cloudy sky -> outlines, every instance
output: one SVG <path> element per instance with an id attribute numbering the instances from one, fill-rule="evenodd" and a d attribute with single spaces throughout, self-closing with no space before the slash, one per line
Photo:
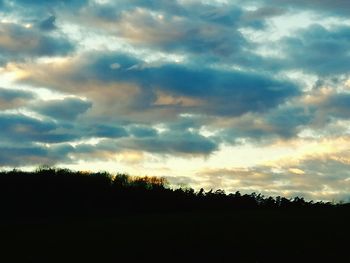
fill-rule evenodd
<path id="1" fill-rule="evenodd" d="M 22 168 L 28 170 L 43 164 L 80 170 L 103 170 L 141 175 L 165 176 L 173 185 L 186 185 L 196 188 L 222 188 L 227 191 L 260 192 L 267 195 L 302 196 L 308 199 L 323 200 L 350 200 L 350 1 L 344 0 L 132 0 L 54 0 L 50 1 L 0 0 L 0 169 Z"/>

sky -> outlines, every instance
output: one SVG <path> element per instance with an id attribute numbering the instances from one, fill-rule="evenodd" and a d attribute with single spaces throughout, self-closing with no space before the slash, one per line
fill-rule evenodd
<path id="1" fill-rule="evenodd" d="M 32 169 L 41 165 L 46 165 L 76 170 L 122 172 L 137 175 L 164 176 L 173 185 L 247 193 L 256 192 L 266 195 L 291 197 L 300 196 L 310 200 L 350 201 L 350 1 L 346 0 L 147 0 L 54 0 L 50 1 L 0 0 L 0 169 Z"/>

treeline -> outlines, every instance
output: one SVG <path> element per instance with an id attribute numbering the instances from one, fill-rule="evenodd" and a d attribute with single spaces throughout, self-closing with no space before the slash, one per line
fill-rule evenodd
<path id="1" fill-rule="evenodd" d="M 94 173 L 74 172 L 67 169 L 41 168 L 33 172 L 27 172 L 16 170 L 0 172 L 0 209 L 2 217 L 62 216 L 87 215 L 113 215 L 123 213 L 156 212 L 199 211 L 204 211 L 248 209 L 332 209 L 347 206 L 321 202 L 306 201 L 302 198 L 297 197 L 290 199 L 283 197 L 266 197 L 260 194 L 243 194 L 239 192 L 227 194 L 222 190 L 208 191 L 201 189 L 197 191 L 191 188 L 179 188 L 175 189 L 168 187 L 168 183 L 164 178 L 152 177 L 132 177 L 125 174 L 112 175 L 105 172 Z"/>

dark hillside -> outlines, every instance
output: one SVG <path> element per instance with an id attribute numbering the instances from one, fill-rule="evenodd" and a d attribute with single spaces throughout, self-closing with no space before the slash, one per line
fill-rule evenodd
<path id="1" fill-rule="evenodd" d="M 197 192 L 190 188 L 171 189 L 166 186 L 166 182 L 163 178 L 149 177 L 130 177 L 124 174 L 111 175 L 107 173 L 90 173 L 74 172 L 63 169 L 41 169 L 34 172 L 13 171 L 0 173 L 0 199 L 3 217 L 36 217 L 59 216 L 92 215 L 130 213 L 198 211 L 234 211 L 238 209 L 300 209 L 304 210 L 325 209 L 334 209 L 339 207 L 329 203 L 317 202 L 307 202 L 302 198 L 289 199 L 282 197 L 272 198 L 253 193 L 243 195 L 238 192 L 231 194 L 227 194 L 222 190 L 210 191 L 206 192 L 202 189 Z"/>
<path id="2" fill-rule="evenodd" d="M 131 260 L 193 262 L 282 262 L 350 262 L 350 257 L 347 252 L 348 240 L 350 233 L 349 223 L 350 213 L 347 205 L 307 202 L 301 198 L 294 199 L 265 197 L 257 194 L 243 195 L 238 192 L 226 195 L 223 191 L 196 192 L 192 189 L 169 189 L 164 179 L 149 177 L 131 177 L 121 174 L 114 177 L 106 173 L 84 173 L 53 169 L 42 169 L 32 173 L 16 171 L 2 172 L 0 176 L 1 221 L 0 228 L 2 247 L 0 262 L 130 262 Z"/>

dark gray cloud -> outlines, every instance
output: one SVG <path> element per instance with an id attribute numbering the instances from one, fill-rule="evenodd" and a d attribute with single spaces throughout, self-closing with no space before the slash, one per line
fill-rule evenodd
<path id="1" fill-rule="evenodd" d="M 275 80 L 271 77 L 257 74 L 234 71 L 224 71 L 201 68 L 190 68 L 174 65 L 166 65 L 160 68 L 151 68 L 140 71 L 128 72 L 126 76 L 130 75 L 130 80 L 137 80 L 146 88 L 158 87 L 162 90 L 171 94 L 187 96 L 194 99 L 204 100 L 204 104 L 194 108 L 192 112 L 205 112 L 209 114 L 232 116 L 237 116 L 248 112 L 265 111 L 276 106 L 285 100 L 299 94 L 298 88 L 293 84 L 287 81 L 284 82 Z"/>
<path id="2" fill-rule="evenodd" d="M 313 118 L 314 117 L 312 113 L 308 111 L 305 107 L 287 107 L 289 108 L 284 108 L 274 111 L 267 115 L 266 119 L 266 123 L 271 127 L 270 134 L 277 134 L 284 138 L 293 138 L 300 132 L 300 128 L 305 127 L 312 122 Z"/>
<path id="3" fill-rule="evenodd" d="M 257 10 L 246 11 L 243 13 L 241 18 L 242 22 L 242 26 L 252 27 L 254 29 L 258 30 L 262 30 L 268 27 L 267 22 L 269 18 L 280 16 L 286 13 L 286 10 L 282 8 L 278 7 L 268 6 L 263 6 L 256 9 Z"/>
<path id="4" fill-rule="evenodd" d="M 85 136 L 88 137 L 108 138 L 117 138 L 124 137 L 128 136 L 128 133 L 125 128 L 124 128 L 120 126 L 116 126 L 105 124 L 91 124 L 87 127 L 82 128 L 83 131 L 87 131 Z"/>
<path id="5" fill-rule="evenodd" d="M 217 150 L 218 150 L 218 145 L 210 138 L 205 137 L 197 133 L 189 132 L 171 131 L 167 131 L 154 135 L 123 138 L 119 140 L 104 140 L 94 146 L 85 144 L 81 144 L 76 147 L 75 152 L 77 154 L 94 154 L 94 158 L 98 158 L 100 152 L 104 153 L 100 155 L 100 158 L 104 158 L 105 153 L 114 153 L 127 150 L 131 150 L 158 154 L 179 155 L 191 155 L 195 156 L 202 155 L 208 155 Z"/>
<path id="6" fill-rule="evenodd" d="M 58 164 L 63 162 L 68 163 L 69 159 L 68 155 L 74 148 L 68 145 L 58 146 L 54 146 L 49 148 L 35 145 L 30 145 L 14 146 L 4 146 L 0 145 L 0 166 L 9 166 L 16 167 L 20 166 L 41 165 L 53 165 Z"/>
<path id="7" fill-rule="evenodd" d="M 327 134 L 331 133 L 336 134 L 347 132 L 340 125 L 335 122 L 347 121 L 350 117 L 350 95 L 345 92 L 338 92 L 329 87 L 326 92 L 323 90 L 315 90 L 313 94 L 313 99 L 307 102 L 309 111 L 313 114 L 314 119 L 310 126 L 314 128 L 314 129 L 318 129 L 320 134 Z"/>
<path id="8" fill-rule="evenodd" d="M 349 119 L 350 117 L 350 94 L 346 93 L 336 93 L 338 94 L 333 94 L 327 98 L 322 102 L 318 105 L 319 109 L 324 112 L 325 110 L 328 114 L 328 115 L 332 116 L 336 118 Z"/>
<path id="9" fill-rule="evenodd" d="M 198 134 L 187 132 L 173 132 L 165 132 L 161 134 L 154 138 L 143 138 L 128 140 L 121 142 L 122 147 L 136 150 L 140 150 L 149 152 L 154 153 L 177 154 L 204 155 L 209 155 L 214 151 L 218 149 L 218 145 L 212 140 Z"/>
<path id="10" fill-rule="evenodd" d="M 37 14 L 44 11 L 51 11 L 55 9 L 63 9 L 69 12 L 78 10 L 82 7 L 87 5 L 89 2 L 89 0 L 52 0 L 48 1 L 44 0 L 37 0 L 33 1 L 25 0 L 10 0 L 4 3 L 6 7 L 6 3 L 12 11 L 19 10 L 27 14 Z"/>
<path id="11" fill-rule="evenodd" d="M 108 3 L 91 3 L 88 10 L 95 16 L 103 20 L 110 21 L 116 21 L 117 18 L 120 18 L 120 15 L 124 12 L 133 10 L 136 8 L 143 8 L 155 11 L 161 11 L 176 15 L 189 15 L 189 14 L 185 7 L 181 5 L 176 1 L 172 1 L 160 0 L 156 1 L 152 0 L 121 0 Z"/>
<path id="12" fill-rule="evenodd" d="M 14 108 L 18 108 L 25 105 L 26 104 L 36 96 L 30 92 L 29 92 L 21 90 L 8 89 L 2 88 L 0 86 L 0 110 L 10 109 Z"/>
<path id="13" fill-rule="evenodd" d="M 255 24 L 264 24 L 266 19 L 281 15 L 286 11 L 282 8 L 277 8 L 269 5 L 260 7 L 255 10 L 245 10 L 240 3 L 230 3 L 220 4 L 213 2 L 184 2 L 180 3 L 176 1 L 143 1 L 139 0 L 123 1 L 124 0 L 113 3 L 103 4 L 99 3 L 90 5 L 90 11 L 94 16 L 106 21 L 117 22 L 115 21 L 123 22 L 123 19 L 131 18 L 127 14 L 135 14 L 133 22 L 142 21 L 150 22 L 155 19 L 152 23 L 159 24 L 155 22 L 160 18 L 163 22 L 167 22 L 171 21 L 171 17 L 175 17 L 179 19 L 195 22 L 198 26 L 202 27 L 217 25 L 231 27 L 233 33 L 237 27 L 252 27 L 258 29 L 262 28 Z M 154 16 L 148 11 L 157 12 L 161 17 Z M 178 30 L 177 24 L 174 22 L 173 29 Z M 190 24 L 185 27 L 190 28 Z M 132 22 L 130 25 L 134 25 Z"/>
<path id="14" fill-rule="evenodd" d="M 38 101 L 35 106 L 31 108 L 43 115 L 51 117 L 55 119 L 64 120 L 74 120 L 80 115 L 86 112 L 89 108 L 93 107 L 91 102 L 75 98 L 67 98 L 60 100 Z"/>
<path id="15" fill-rule="evenodd" d="M 233 120 L 226 126 L 222 130 L 217 136 L 218 141 L 222 140 L 226 142 L 240 144 L 242 138 L 255 143 L 262 143 L 264 144 L 269 143 L 277 139 L 287 140 L 296 138 L 303 129 L 310 126 L 316 117 L 316 113 L 310 109 L 296 105 L 294 106 L 283 106 L 272 110 L 264 114 L 254 113 L 256 114 L 247 114 Z"/>
<path id="16" fill-rule="evenodd" d="M 39 22 L 38 25 L 39 29 L 46 31 L 49 31 L 57 29 L 55 22 L 56 22 L 56 17 L 53 15 L 52 15 L 47 18 Z"/>
<path id="17" fill-rule="evenodd" d="M 0 134 L 3 143 L 11 144 L 15 145 L 20 144 L 30 144 L 34 142 L 39 143 L 49 143 L 53 144 L 58 143 L 65 143 L 94 138 L 111 138 L 115 139 L 123 137 L 128 137 L 129 135 L 128 131 L 123 126 L 118 125 L 105 124 L 86 121 L 79 123 L 74 122 L 74 119 L 58 119 L 54 121 L 50 120 L 41 120 L 19 114 L 14 114 L 0 113 L 0 121 L 1 129 Z"/>
<path id="18" fill-rule="evenodd" d="M 265 142 L 275 138 L 289 139 L 293 139 L 297 138 L 299 133 L 306 129 L 312 129 L 320 136 L 321 134 L 329 136 L 334 135 L 339 136 L 347 131 L 335 122 L 350 119 L 350 94 L 343 92 L 337 92 L 328 87 L 328 92 L 316 90 L 309 94 L 300 101 L 294 99 L 294 104 L 281 106 L 263 114 L 257 113 L 251 114 L 247 114 L 235 119 L 232 123 L 224 127 L 221 133 L 219 133 L 218 138 L 233 143 L 239 142 L 241 138 L 249 139 L 255 142 L 260 141 Z"/>
<path id="19" fill-rule="evenodd" d="M 130 134 L 134 136 L 139 138 L 150 137 L 156 137 L 158 133 L 157 130 L 154 129 L 146 126 L 133 126 L 129 128 L 129 130 Z"/>
<path id="20" fill-rule="evenodd" d="M 38 106 L 31 107 L 32 110 L 55 119 L 55 121 L 37 119 L 23 115 L 17 114 L 10 114 L 4 113 L 0 114 L 0 124 L 2 128 L 0 134 L 3 143 L 12 145 L 15 148 L 9 153 L 18 151 L 19 156 L 31 156 L 32 160 L 49 162 L 50 158 L 51 150 L 37 145 L 28 147 L 23 147 L 18 145 L 30 145 L 34 142 L 39 143 L 48 143 L 52 144 L 68 142 L 93 138 L 110 138 L 110 142 L 92 147 L 94 150 L 89 148 L 89 146 L 79 147 L 76 149 L 70 148 L 69 153 L 83 153 L 85 148 L 91 151 L 106 151 L 111 153 L 117 149 L 123 149 L 136 150 L 159 153 L 190 154 L 208 154 L 218 148 L 213 141 L 197 134 L 189 133 L 183 139 L 181 131 L 164 133 L 160 136 L 156 130 L 143 125 L 139 125 L 123 126 L 115 124 L 104 124 L 93 119 L 83 119 L 79 125 L 74 121 L 78 114 L 84 112 L 90 106 L 90 103 L 79 99 L 72 98 L 68 98 L 63 100 L 58 100 L 43 102 L 37 101 Z M 18 94 L 14 92 L 3 92 L 7 98 L 23 95 L 28 97 L 30 93 Z M 10 163 L 17 163 L 13 159 Z M 115 139 L 125 138 L 119 141 Z M 44 159 L 46 154 L 48 159 Z M 6 157 L 2 157 L 4 161 Z"/>
<path id="21" fill-rule="evenodd" d="M 14 1 L 9 1 L 16 4 L 21 4 L 27 6 L 46 6 L 65 5 L 70 4 L 74 5 L 78 5 L 80 6 L 89 2 L 86 0 L 52 0 L 48 2 L 45 0 L 27 1 L 29 0 L 12 0 Z"/>
<path id="22" fill-rule="evenodd" d="M 3 143 L 15 145 L 37 143 L 62 144 L 82 140 L 87 140 L 93 138 L 107 138 L 116 139 L 129 136 L 129 131 L 120 125 L 105 124 L 94 120 L 84 120 L 80 123 L 76 123 L 74 119 L 69 119 L 61 118 L 61 114 L 58 115 L 59 119 L 51 120 L 46 119 L 42 120 L 19 114 L 0 113 L 0 121 L 1 129 L 0 134 Z"/>
<path id="23" fill-rule="evenodd" d="M 307 72 L 314 73 L 324 76 L 330 76 L 336 74 L 347 74 L 350 69 L 349 63 L 348 62 L 350 58 L 350 28 L 347 26 L 335 26 L 329 29 L 317 24 L 314 24 L 307 28 L 296 32 L 295 36 L 286 38 L 282 42 L 282 46 L 287 56 L 287 60 L 284 62 L 288 63 L 288 67 L 292 66 L 294 68 L 303 70 Z"/>
<path id="24" fill-rule="evenodd" d="M 252 64 L 262 59 L 254 53 L 256 45 L 241 33 L 241 29 L 250 28 L 258 31 L 267 28 L 269 18 L 283 14 L 284 10 L 268 6 L 261 7 L 256 10 L 246 10 L 233 3 L 224 4 L 196 2 L 156 1 L 119 1 L 115 3 L 103 4 L 94 4 L 85 9 L 84 15 L 88 18 L 84 21 L 90 28 L 103 29 L 109 34 L 124 38 L 129 43 L 137 48 L 144 47 L 157 51 L 181 53 L 192 57 L 191 60 L 199 60 L 207 62 L 224 61 L 242 66 L 253 66 Z"/>
<path id="25" fill-rule="evenodd" d="M 0 127 L 1 125 L 0 134 L 2 140 L 16 144 L 22 142 L 40 142 L 53 143 L 69 141 L 76 139 L 77 136 L 64 129 L 64 127 L 60 127 L 55 123 L 51 121 L 43 121 L 29 117 L 24 115 L 14 114 L 8 114 L 2 113 L 0 116 Z"/>
<path id="26" fill-rule="evenodd" d="M 300 94 L 299 87 L 290 81 L 283 79 L 279 80 L 267 74 L 261 74 L 234 70 L 230 71 L 209 68 L 198 65 L 189 66 L 176 64 L 165 64 L 154 67 L 143 62 L 133 57 L 114 53 L 88 54 L 67 67 L 72 69 L 62 71 L 45 68 L 32 71 L 34 75 L 24 81 L 30 81 L 34 84 L 46 85 L 60 89 L 66 89 L 72 92 L 89 92 L 91 88 L 88 84 L 93 80 L 107 85 L 128 83 L 139 87 L 138 93 L 133 95 L 132 100 L 128 106 L 130 110 L 138 111 L 150 109 L 177 108 L 181 111 L 223 116 L 238 116 L 248 112 L 264 112 L 279 105 L 289 99 Z M 173 98 L 171 102 L 158 103 L 162 96 Z M 45 76 L 48 70 L 51 74 L 51 79 Z M 65 79 L 65 85 L 61 85 L 61 79 Z M 38 74 L 44 76 L 41 80 Z M 112 65 L 118 65 L 117 69 Z M 110 102 L 115 104 L 115 100 Z M 102 87 L 93 87 L 100 89 Z"/>
<path id="27" fill-rule="evenodd" d="M 142 45 L 167 51 L 186 52 L 197 54 L 207 54 L 212 53 L 213 56 L 230 56 L 234 54 L 242 52 L 242 47 L 248 45 L 247 41 L 237 29 L 237 27 L 228 26 L 224 26 L 217 22 L 213 21 L 205 22 L 202 20 L 190 19 L 190 17 L 183 17 L 179 18 L 165 15 L 161 18 L 153 16 L 151 13 L 141 11 L 137 9 L 130 12 L 123 13 L 116 23 L 116 30 L 118 34 L 136 45 Z M 214 19 L 215 16 L 208 15 L 207 19 Z M 217 21 L 220 18 L 216 16 Z"/>
<path id="28" fill-rule="evenodd" d="M 0 86 L 0 97 L 6 100 L 10 100 L 9 101 L 19 98 L 28 99 L 30 99 L 34 97 L 34 94 L 30 92 L 22 90 L 18 90 L 2 88 Z"/>
<path id="29" fill-rule="evenodd" d="M 251 0 L 250 2 L 261 4 L 266 3 L 267 5 L 271 5 L 282 6 L 287 7 L 293 10 L 300 10 L 304 11 L 306 10 L 314 12 L 336 16 L 342 15 L 348 15 L 350 12 L 350 5 L 349 1 L 343 0 L 311 0 L 307 1 L 301 0 L 282 0 L 284 1 L 276 0 Z"/>
<path id="30" fill-rule="evenodd" d="M 0 47 L 1 51 L 0 56 L 0 62 L 3 62 L 15 60 L 25 60 L 31 58 L 43 56 L 47 56 L 66 55 L 70 53 L 74 50 L 73 44 L 63 36 L 53 36 L 46 34 L 39 30 L 33 27 L 26 28 L 24 26 L 12 23 L 0 23 Z"/>

